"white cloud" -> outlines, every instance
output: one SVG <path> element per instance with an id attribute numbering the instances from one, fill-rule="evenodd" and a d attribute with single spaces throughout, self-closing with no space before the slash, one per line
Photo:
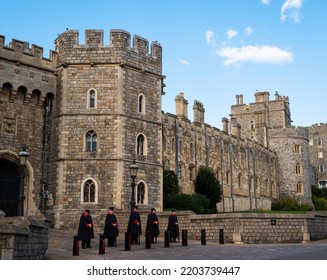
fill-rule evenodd
<path id="1" fill-rule="evenodd" d="M 289 17 L 293 22 L 298 23 L 300 20 L 300 11 L 302 7 L 302 0 L 286 0 L 282 7 L 281 8 L 281 22 L 283 22 L 287 20 Z"/>
<path id="2" fill-rule="evenodd" d="M 270 4 L 270 0 L 261 0 L 262 4 L 269 5 Z"/>
<path id="3" fill-rule="evenodd" d="M 249 26 L 245 28 L 245 34 L 248 36 L 252 34 L 253 32 L 253 28 Z"/>
<path id="4" fill-rule="evenodd" d="M 181 59 L 178 61 L 182 64 L 189 66 L 191 64 L 189 62 L 183 59 Z"/>
<path id="5" fill-rule="evenodd" d="M 293 54 L 277 47 L 272 46 L 258 45 L 250 45 L 239 48 L 235 47 L 225 47 L 218 51 L 218 55 L 219 55 L 225 58 L 224 65 L 231 65 L 244 62 L 262 63 L 273 64 L 282 64 L 289 63 L 293 61 Z"/>
<path id="6" fill-rule="evenodd" d="M 207 30 L 205 34 L 206 40 L 208 45 L 209 44 L 214 44 L 214 38 L 213 40 L 214 36 L 214 32 L 211 30 Z"/>
<path id="7" fill-rule="evenodd" d="M 230 39 L 238 35 L 238 31 L 231 29 L 227 31 L 226 34 L 228 39 Z"/>

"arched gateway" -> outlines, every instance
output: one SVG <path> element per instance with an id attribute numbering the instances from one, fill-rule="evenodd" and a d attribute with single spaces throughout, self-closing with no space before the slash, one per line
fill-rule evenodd
<path id="1" fill-rule="evenodd" d="M 6 216 L 17 216 L 18 212 L 19 194 L 19 184 L 20 180 L 19 173 L 19 167 L 15 164 L 9 161 L 4 159 L 0 159 L 0 209 L 5 212 Z"/>

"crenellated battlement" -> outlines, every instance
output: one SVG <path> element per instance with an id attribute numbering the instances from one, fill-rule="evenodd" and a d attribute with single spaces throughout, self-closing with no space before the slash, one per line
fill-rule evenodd
<path id="1" fill-rule="evenodd" d="M 67 30 L 58 36 L 58 37 L 55 41 L 57 51 L 59 55 L 60 64 L 92 64 L 119 63 L 123 65 L 129 65 L 138 68 L 142 68 L 143 71 L 160 72 L 162 71 L 162 46 L 157 42 L 152 42 L 150 48 L 150 54 L 149 51 L 149 41 L 135 34 L 132 38 L 129 32 L 118 29 L 110 30 L 110 38 L 109 45 L 104 45 L 104 34 L 103 30 L 85 30 L 85 44 L 80 44 L 79 39 L 79 31 L 75 30 Z"/>
<path id="2" fill-rule="evenodd" d="M 42 68 L 48 68 L 55 69 L 57 62 L 57 53 L 51 50 L 50 50 L 49 54 L 49 58 L 44 57 L 43 51 L 43 47 L 34 44 L 30 47 L 29 43 L 27 42 L 14 39 L 7 45 L 5 43 L 5 36 L 0 35 L 0 57 L 8 61 L 16 62 L 22 64 L 26 64 L 37 67 Z"/>
<path id="3" fill-rule="evenodd" d="M 320 128 L 319 127 L 327 128 L 327 123 L 318 123 L 320 124 L 316 123 L 312 125 L 311 128 L 318 128 L 316 127 Z"/>

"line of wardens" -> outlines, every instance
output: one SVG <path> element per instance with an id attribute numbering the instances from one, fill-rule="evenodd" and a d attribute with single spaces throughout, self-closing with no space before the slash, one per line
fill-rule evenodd
<path id="1" fill-rule="evenodd" d="M 79 243 L 81 240 L 81 245 L 83 249 L 88 248 L 92 248 L 91 244 L 91 240 L 94 239 L 94 226 L 90 210 L 86 209 L 80 217 L 80 219 L 77 234 L 74 238 L 73 255 L 79 255 Z M 117 237 L 119 236 L 118 223 L 117 219 L 114 213 L 114 207 L 110 207 L 104 221 L 103 232 L 100 236 L 99 253 L 105 253 L 105 241 L 107 238 L 107 247 L 117 247 Z M 137 205 L 134 205 L 130 215 L 127 230 L 125 233 L 125 243 L 125 249 L 130 247 L 132 245 L 140 245 L 140 236 L 142 235 L 141 220 Z M 152 208 L 147 218 L 146 227 L 146 243 L 156 243 L 160 233 L 159 228 L 159 221 L 155 208 Z M 179 231 L 178 220 L 175 209 L 173 209 L 168 219 L 167 231 L 165 233 L 165 239 L 168 235 L 168 242 L 176 242 L 176 240 L 179 236 Z"/>

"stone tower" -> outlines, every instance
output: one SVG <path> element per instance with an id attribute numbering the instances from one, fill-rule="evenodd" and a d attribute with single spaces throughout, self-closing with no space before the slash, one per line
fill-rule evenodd
<path id="1" fill-rule="evenodd" d="M 47 162 L 49 154 L 49 131 L 50 125 L 51 103 L 55 95 L 56 87 L 56 74 L 57 54 L 51 50 L 49 59 L 43 56 L 43 48 L 34 44 L 30 47 L 29 43 L 14 39 L 7 45 L 4 36 L 0 36 L 0 190 L 0 208 L 9 216 L 17 215 L 18 196 L 20 185 L 19 178 L 21 170 L 18 154 L 23 146 L 27 149 L 30 155 L 24 168 L 24 198 L 23 205 L 24 215 L 33 215 L 43 208 L 44 196 L 46 190 L 48 169 Z"/>
<path id="2" fill-rule="evenodd" d="M 243 95 L 236 95 L 236 105 L 231 105 L 231 116 L 237 119 L 237 123 L 241 126 L 241 134 L 243 138 L 249 138 L 256 141 L 269 148 L 268 133 L 269 129 L 279 128 L 291 126 L 291 120 L 288 97 L 281 97 L 276 91 L 275 100 L 269 100 L 269 92 L 257 92 L 255 94 L 255 102 L 247 104 L 243 104 Z"/>
<path id="3" fill-rule="evenodd" d="M 275 151 L 278 156 L 278 160 L 279 194 L 280 197 L 291 197 L 297 199 L 298 201 L 311 203 L 311 187 L 314 183 L 314 174 L 310 159 L 309 144 L 309 134 L 307 128 L 290 126 L 286 128 L 277 129 L 269 131 L 269 144 L 271 149 Z"/>
<path id="4" fill-rule="evenodd" d="M 255 103 L 243 104 L 243 99 L 236 95 L 236 105 L 231 106 L 231 115 L 234 122 L 241 126 L 241 134 L 243 138 L 247 137 L 276 152 L 278 159 L 278 163 L 277 168 L 279 176 L 279 193 L 280 197 L 292 197 L 302 201 L 306 201 L 311 203 L 311 186 L 314 182 L 313 177 L 313 170 L 310 162 L 309 141 L 309 134 L 306 128 L 295 127 L 291 125 L 291 118 L 288 97 L 280 96 L 277 91 L 275 94 L 275 100 L 269 100 L 269 92 L 255 92 Z"/>
<path id="5" fill-rule="evenodd" d="M 162 68 L 162 47 L 156 42 L 152 42 L 150 54 L 148 41 L 135 35 L 131 46 L 131 34 L 122 30 L 110 30 L 110 46 L 103 45 L 103 30 L 87 30 L 85 36 L 85 44 L 80 46 L 78 31 L 68 30 L 57 37 L 55 42 L 58 55 L 58 76 L 57 95 L 54 114 L 53 151 L 51 161 L 51 191 L 56 194 L 54 200 L 55 225 L 59 227 L 63 221 L 67 221 L 73 215 L 86 208 L 94 210 L 107 209 L 110 205 L 120 209 L 128 209 L 131 198 L 131 186 L 130 167 L 134 158 L 139 168 L 136 180 L 135 200 L 140 206 L 162 208 L 162 188 L 161 141 L 162 137 L 161 108 Z"/>

